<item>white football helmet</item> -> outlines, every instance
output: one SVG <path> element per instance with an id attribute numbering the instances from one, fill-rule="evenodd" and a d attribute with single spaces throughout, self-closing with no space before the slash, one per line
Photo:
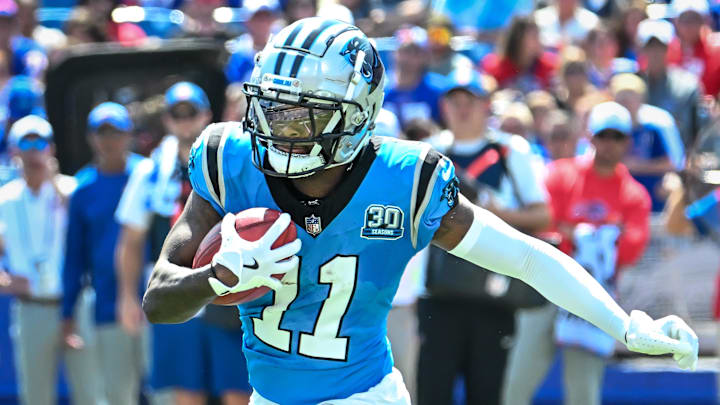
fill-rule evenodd
<path id="1" fill-rule="evenodd" d="M 365 34 L 354 26 L 337 20 L 314 17 L 298 21 L 280 31 L 255 58 L 255 67 L 249 82 L 244 83 L 244 91 L 248 101 L 248 108 L 243 127 L 251 135 L 253 152 L 252 157 L 253 164 L 266 174 L 281 177 L 301 177 L 352 161 L 367 142 L 376 117 L 383 103 L 385 76 L 384 67 L 375 48 Z M 263 163 L 263 152 L 267 150 L 267 160 Z"/>

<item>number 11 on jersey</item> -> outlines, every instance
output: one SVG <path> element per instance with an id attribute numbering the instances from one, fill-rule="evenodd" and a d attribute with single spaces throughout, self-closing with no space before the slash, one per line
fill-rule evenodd
<path id="1" fill-rule="evenodd" d="M 312 333 L 300 332 L 298 348 L 298 354 L 308 357 L 331 360 L 346 361 L 350 338 L 346 336 L 339 336 L 340 328 L 356 288 L 357 278 L 358 260 L 357 256 L 348 256 L 336 255 L 331 260 L 320 266 L 318 283 L 330 285 L 328 296 L 323 302 L 316 318 Z M 296 298 L 299 290 L 299 270 L 297 269 L 286 274 L 283 278 L 286 282 L 280 290 L 276 291 L 273 303 L 263 309 L 260 318 L 252 318 L 254 333 L 257 338 L 270 346 L 287 353 L 291 353 L 292 332 L 279 327 L 284 313 Z"/>

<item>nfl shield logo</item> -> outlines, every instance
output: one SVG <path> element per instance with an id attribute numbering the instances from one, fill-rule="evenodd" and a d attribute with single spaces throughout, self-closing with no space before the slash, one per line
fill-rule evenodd
<path id="1" fill-rule="evenodd" d="M 309 217 L 305 217 L 305 226 L 306 230 L 310 235 L 315 236 L 319 234 L 322 230 L 321 223 L 321 218 L 314 215 L 314 214 Z"/>

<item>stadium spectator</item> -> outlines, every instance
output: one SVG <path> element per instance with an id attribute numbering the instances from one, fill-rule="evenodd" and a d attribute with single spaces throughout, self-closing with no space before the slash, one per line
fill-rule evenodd
<path id="1" fill-rule="evenodd" d="M 606 289 L 612 290 L 619 269 L 632 263 L 640 257 L 649 238 L 650 199 L 648 194 L 621 163 L 630 145 L 630 135 L 633 125 L 629 112 L 616 102 L 598 104 L 591 112 L 588 127 L 596 153 L 592 159 L 582 158 L 560 159 L 550 164 L 546 183 L 553 215 L 553 230 L 562 235 L 560 249 L 576 258 Z M 612 338 L 590 324 L 548 303 L 538 308 L 518 311 L 516 340 L 508 359 L 508 367 L 503 390 L 503 405 L 529 405 L 552 363 L 558 346 L 563 349 L 564 381 L 564 404 L 600 405 L 605 359 L 612 354 L 615 344 Z"/>
<path id="2" fill-rule="evenodd" d="M 611 77 L 615 72 L 614 62 L 618 51 L 618 45 L 615 38 L 609 30 L 602 25 L 598 25 L 589 32 L 586 38 L 585 47 L 587 58 L 588 78 L 590 83 L 594 86 L 600 89 L 606 89 Z"/>
<path id="3" fill-rule="evenodd" d="M 0 165 L 8 169 L 3 171 L 5 175 L 15 171 L 12 167 L 8 145 L 8 137 L 7 135 L 12 124 L 22 117 L 32 114 L 43 116 L 45 115 L 42 105 L 43 99 L 43 89 L 39 82 L 26 76 L 17 76 L 9 79 L 0 91 L 0 112 L 0 144 Z M 4 176 L 0 176 L 6 180 L 0 179 L 0 185 L 11 179 Z M 0 65 L 1 67 L 3 57 L 0 57 Z M 0 51 L 0 55 L 4 54 Z"/>
<path id="4" fill-rule="evenodd" d="M 510 134 L 518 135 L 526 139 L 529 137 L 534 125 L 532 114 L 526 104 L 522 102 L 513 102 L 506 107 L 500 118 L 500 131 Z"/>
<path id="5" fill-rule="evenodd" d="M 599 19 L 595 14 L 585 8 L 581 7 L 578 0 L 553 0 L 549 6 L 535 11 L 533 16 L 536 24 L 539 28 L 540 36 L 540 41 L 542 45 L 548 48 L 558 50 L 567 45 L 580 45 L 590 31 L 598 25 Z"/>
<path id="6" fill-rule="evenodd" d="M 535 154 L 542 157 L 546 160 L 548 159 L 548 154 L 545 148 L 550 132 L 550 128 L 548 124 L 548 118 L 551 112 L 557 110 L 557 105 L 555 100 L 551 94 L 543 90 L 539 90 L 528 93 L 526 97 L 526 103 L 532 115 L 533 123 L 533 127 L 527 138 L 533 152 Z"/>
<path id="7" fill-rule="evenodd" d="M 100 376 L 105 397 L 109 405 L 136 404 L 140 394 L 140 384 L 144 374 L 144 360 L 142 342 L 139 336 L 129 334 L 120 326 L 116 316 L 116 301 L 117 287 L 114 254 L 120 227 L 113 217 L 129 175 L 142 158 L 129 152 L 133 125 L 128 112 L 122 105 L 106 102 L 95 107 L 88 116 L 88 141 L 94 152 L 94 162 L 81 169 L 75 176 L 78 185 L 69 202 L 67 245 L 62 279 L 64 292 L 62 302 L 62 339 L 68 346 L 84 344 L 76 332 L 74 312 L 78 296 L 88 275 L 96 296 L 94 309 L 95 335 L 99 367 L 95 373 Z"/>
<path id="8" fill-rule="evenodd" d="M 287 0 L 283 8 L 284 15 L 287 25 L 291 24 L 301 19 L 315 16 L 317 13 L 317 0 Z"/>
<path id="9" fill-rule="evenodd" d="M 147 39 L 147 35 L 139 25 L 129 22 L 117 22 L 112 19 L 112 12 L 116 3 L 114 0 L 85 0 L 83 5 L 87 8 L 91 20 L 94 24 L 98 24 L 99 29 L 103 32 L 104 36 L 107 40 L 119 43 L 126 46 L 133 46 L 141 44 Z"/>
<path id="10" fill-rule="evenodd" d="M 428 71 L 436 73 L 445 76 L 458 69 L 473 69 L 473 63 L 471 59 L 453 49 L 450 42 L 454 34 L 454 29 L 450 20 L 442 15 L 438 14 L 433 16 L 429 19 L 427 24 L 428 42 L 430 54 L 430 62 L 428 67 Z"/>
<path id="11" fill-rule="evenodd" d="M 247 102 L 243 90 L 243 83 L 232 83 L 226 88 L 225 95 L 225 108 L 223 112 L 223 121 L 231 121 L 240 122 L 245 116 L 247 108 Z"/>
<path id="12" fill-rule="evenodd" d="M 415 141 L 423 141 L 438 133 L 440 130 L 439 126 L 434 121 L 427 119 L 416 119 L 410 121 L 407 125 L 404 134 L 405 138 Z"/>
<path id="13" fill-rule="evenodd" d="M 427 32 L 419 27 L 404 27 L 396 32 L 395 37 L 398 47 L 394 54 L 394 70 L 388 75 L 384 103 L 384 107 L 394 113 L 398 118 L 403 128 L 410 121 L 417 118 L 432 119 L 437 122 L 441 122 L 438 103 L 442 90 L 442 77 L 427 71 L 429 56 Z"/>
<path id="14" fill-rule="evenodd" d="M 548 118 L 548 125 L 550 131 L 546 146 L 549 160 L 554 160 L 570 158 L 583 154 L 585 147 L 585 142 L 581 142 L 577 125 L 577 123 L 567 112 L 560 110 L 556 110 L 551 112 Z"/>
<path id="15" fill-rule="evenodd" d="M 431 247 L 427 278 L 428 296 L 420 300 L 418 309 L 421 339 L 418 373 L 418 404 L 451 404 L 456 375 L 464 375 L 467 404 L 499 404 L 500 389 L 507 355 L 508 341 L 514 330 L 514 311 L 481 292 L 487 287 L 470 283 L 468 279 L 482 272 L 477 267 Z M 461 71 L 454 74 L 442 100 L 442 109 L 449 129 L 430 139 L 430 143 L 452 160 L 473 192 L 463 192 L 513 226 L 528 232 L 541 230 L 549 224 L 549 215 L 541 180 L 532 166 L 530 147 L 524 138 L 499 132 L 488 127 L 490 95 L 495 86 L 493 78 L 470 71 Z M 469 273 L 458 273 L 463 265 Z"/>
<path id="16" fill-rule="evenodd" d="M 647 3 L 645 0 L 631 0 L 629 6 L 623 11 L 618 19 L 619 23 L 615 28 L 615 34 L 618 46 L 618 52 L 617 56 L 633 60 L 637 60 L 637 55 L 638 51 L 636 41 L 638 24 L 647 17 L 645 10 Z"/>
<path id="17" fill-rule="evenodd" d="M 4 127 L 6 131 L 18 120 L 23 117 L 31 114 L 45 117 L 44 102 L 44 86 L 38 81 L 30 77 L 22 75 L 17 75 L 9 80 L 0 97 L 6 97 L 6 119 Z"/>
<path id="18" fill-rule="evenodd" d="M 585 95 L 591 92 L 595 91 L 595 87 L 589 82 L 587 65 L 585 53 L 579 47 L 569 46 L 564 48 L 561 55 L 562 63 L 560 73 L 559 82 L 555 88 L 554 93 L 560 108 L 570 112 L 574 110 L 576 102 Z"/>
<path id="19" fill-rule="evenodd" d="M 708 113 L 702 99 L 702 93 L 697 78 L 690 73 L 667 64 L 667 56 L 668 46 L 674 35 L 674 29 L 672 24 L 664 20 L 645 20 L 640 23 L 638 30 L 638 42 L 641 47 L 641 56 L 645 66 L 640 75 L 644 79 L 647 86 L 647 103 L 663 109 L 672 113 L 685 146 L 690 147 L 699 132 L 708 120 Z"/>
<path id="20" fill-rule="evenodd" d="M 716 97 L 720 91 L 720 47 L 711 39 L 713 34 L 706 22 L 709 15 L 708 3 L 704 0 L 673 0 L 672 7 L 675 17 L 675 25 L 678 36 L 670 42 L 668 49 L 668 60 L 670 64 L 679 66 L 697 76 L 702 82 L 705 94 Z"/>
<path id="21" fill-rule="evenodd" d="M 169 88 L 165 95 L 166 111 L 162 119 L 169 133 L 151 155 L 151 159 L 140 163 L 131 174 L 115 215 L 122 228 L 120 239 L 116 252 L 120 299 L 118 311 L 123 326 L 129 334 L 138 334 L 143 325 L 144 317 L 139 299 L 138 285 L 145 262 L 143 260 L 146 242 L 150 245 L 150 262 L 156 261 L 165 237 L 181 212 L 192 189 L 188 179 L 188 162 L 192 144 L 211 119 L 210 104 L 205 92 L 193 83 L 179 82 Z M 241 345 L 219 343 L 240 339 L 240 330 L 216 326 L 218 312 L 213 309 L 212 318 L 204 321 L 200 312 L 191 321 L 177 325 L 154 325 L 152 329 L 152 352 L 150 384 L 157 398 L 166 399 L 182 404 L 202 404 L 208 395 L 221 395 L 226 405 L 247 403 L 249 390 Z"/>
<path id="22" fill-rule="evenodd" d="M 612 101 L 612 97 L 607 92 L 593 91 L 586 94 L 579 99 L 577 101 L 571 113 L 578 122 L 578 128 L 587 128 L 587 121 L 590 112 L 594 106 L 603 102 Z"/>
<path id="23" fill-rule="evenodd" d="M 543 51 L 542 45 L 539 41 L 538 26 L 530 17 L 517 17 L 513 21 L 502 43 L 499 53 L 492 53 L 483 58 L 482 65 L 483 70 L 494 77 L 501 88 L 513 88 L 525 93 L 535 90 L 549 88 L 551 80 L 557 67 L 557 59 L 555 55 Z"/>
<path id="24" fill-rule="evenodd" d="M 248 80 L 255 65 L 254 60 L 255 54 L 264 48 L 270 36 L 272 28 L 279 16 L 278 11 L 278 5 L 276 0 L 261 0 L 250 2 L 244 7 L 248 14 L 248 20 L 244 23 L 247 29 L 246 33 L 229 42 L 228 48 L 232 54 L 229 59 L 225 70 L 226 76 L 229 82 L 244 82 Z"/>
<path id="25" fill-rule="evenodd" d="M 50 405 L 56 403 L 56 381 L 59 361 L 62 356 L 68 372 L 73 403 L 83 405 L 95 405 L 99 402 L 95 360 L 92 349 L 81 344 L 65 346 L 60 338 L 61 328 L 60 302 L 63 291 L 61 274 L 65 251 L 65 238 L 67 223 L 67 199 L 76 186 L 73 178 L 58 174 L 54 154 L 53 131 L 49 123 L 40 117 L 31 115 L 19 120 L 10 128 L 9 141 L 12 151 L 22 161 L 22 177 L 12 181 L 0 188 L 0 237 L 7 260 L 8 269 L 0 269 L 0 292 L 12 294 L 16 297 L 11 312 L 11 324 L 20 397 L 21 403 L 29 405 Z M 84 300 L 77 308 L 78 316 L 88 316 L 88 301 Z M 87 324 L 78 332 L 88 337 Z"/>
<path id="26" fill-rule="evenodd" d="M 34 77 L 41 77 L 47 67 L 48 62 L 45 52 L 39 44 L 32 39 L 22 36 L 19 31 L 18 20 L 18 7 L 14 0 L 2 0 L 0 3 L 0 49 L 6 52 L 10 57 L 10 64 L 12 75 L 22 74 Z"/>
<path id="27" fill-rule="evenodd" d="M 38 5 L 37 0 L 18 0 L 18 22 L 20 35 L 32 39 L 38 43 L 46 52 L 50 53 L 55 50 L 66 46 L 67 42 L 66 36 L 60 29 L 46 27 L 38 23 L 37 19 Z"/>
<path id="28" fill-rule="evenodd" d="M 67 45 L 73 45 L 91 43 L 103 42 L 108 41 L 107 34 L 103 28 L 98 22 L 94 20 L 88 8 L 83 6 L 76 6 L 72 10 L 68 19 L 65 23 L 64 30 L 67 36 Z"/>
<path id="29" fill-rule="evenodd" d="M 633 123 L 631 134 L 632 141 L 628 153 L 623 162 L 633 176 L 646 188 L 652 199 L 652 212 L 659 212 L 663 209 L 665 197 L 661 189 L 661 180 L 666 173 L 681 169 L 684 161 L 684 150 L 681 139 L 673 118 L 667 111 L 644 103 L 647 91 L 643 80 L 634 74 L 625 73 L 613 77 L 610 84 L 610 90 L 615 100 L 629 110 Z"/>

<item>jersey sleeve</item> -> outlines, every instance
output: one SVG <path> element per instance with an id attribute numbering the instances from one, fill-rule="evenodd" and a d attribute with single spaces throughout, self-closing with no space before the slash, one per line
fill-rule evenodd
<path id="1" fill-rule="evenodd" d="M 149 227 L 152 216 L 150 207 L 151 177 L 155 167 L 154 162 L 149 159 L 145 159 L 134 168 L 131 173 L 115 212 L 115 220 L 122 226 L 127 226 L 141 230 L 145 230 Z"/>
<path id="2" fill-rule="evenodd" d="M 188 168 L 190 181 L 195 193 L 210 203 L 220 216 L 225 215 L 225 188 L 222 170 L 224 147 L 227 138 L 233 127 L 227 123 L 216 123 L 208 126 L 202 133 L 195 142 L 190 153 Z"/>
<path id="3" fill-rule="evenodd" d="M 413 245 L 418 251 L 428 245 L 439 227 L 443 217 L 457 205 L 458 199 L 459 182 L 456 176 L 454 165 L 448 158 L 428 146 L 423 152 L 418 163 L 420 166 L 416 173 L 413 190 L 413 199 L 411 206 L 412 230 L 411 234 Z"/>

